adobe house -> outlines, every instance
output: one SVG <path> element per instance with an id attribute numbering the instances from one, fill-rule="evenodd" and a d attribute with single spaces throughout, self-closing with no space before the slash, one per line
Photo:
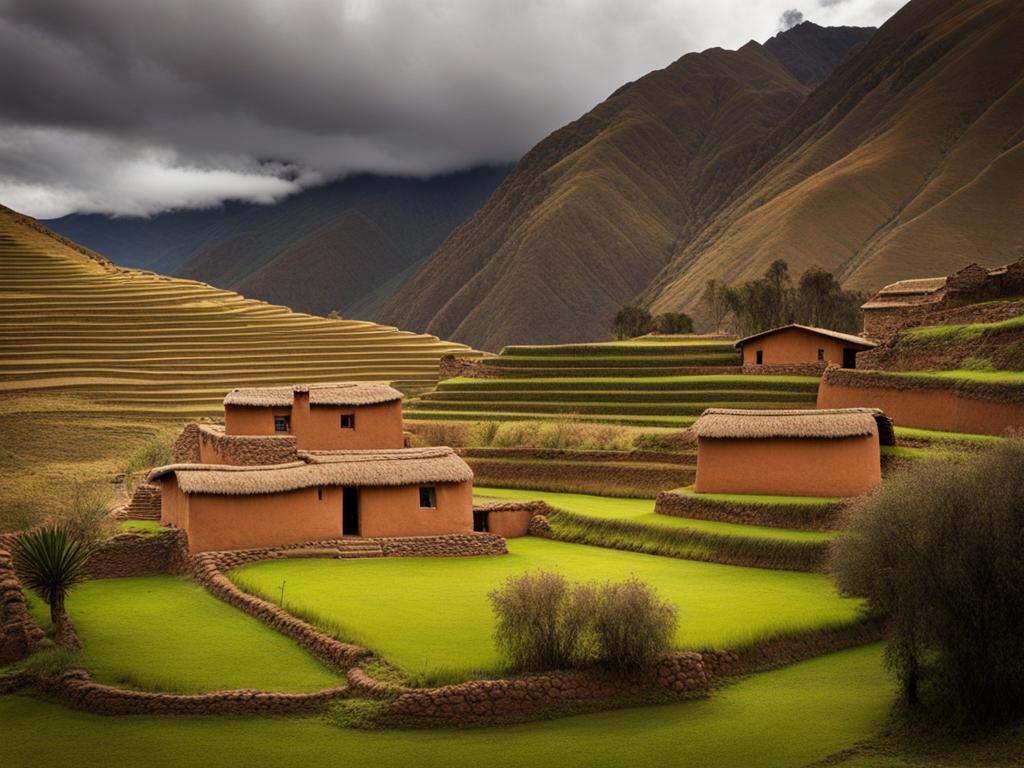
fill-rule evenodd
<path id="1" fill-rule="evenodd" d="M 870 490 L 881 482 L 881 445 L 896 444 L 892 423 L 880 410 L 865 408 L 822 410 L 754 410 L 710 408 L 691 427 L 699 442 L 694 492 L 702 493 L 837 497 L 857 496 Z"/>
<path id="2" fill-rule="evenodd" d="M 929 314 L 975 303 L 999 299 L 1024 298 L 1024 258 L 1013 263 L 990 269 L 973 263 L 947 276 L 903 280 L 887 285 L 861 307 L 864 313 L 864 335 L 873 339 L 886 340 L 903 328 L 927 324 Z"/>
<path id="3" fill-rule="evenodd" d="M 823 369 L 830 363 L 840 365 L 845 368 L 856 368 L 856 353 L 876 347 L 875 343 L 865 338 L 826 329 L 795 324 L 791 324 L 746 337 L 736 342 L 735 346 L 742 351 L 744 372 L 756 372 L 762 367 L 811 365 Z"/>
<path id="4" fill-rule="evenodd" d="M 401 448 L 403 443 L 401 401 L 402 393 L 386 384 L 332 383 L 286 387 L 240 388 L 231 390 L 225 398 L 224 431 L 226 435 L 293 435 L 300 450 L 343 450 Z"/>
<path id="5" fill-rule="evenodd" d="M 450 448 L 301 453 L 298 461 L 268 466 L 180 464 L 156 468 L 147 479 L 161 485 L 161 522 L 187 531 L 190 552 L 267 547 L 356 536 L 369 537 L 424 536 L 473 532 L 472 471 Z"/>

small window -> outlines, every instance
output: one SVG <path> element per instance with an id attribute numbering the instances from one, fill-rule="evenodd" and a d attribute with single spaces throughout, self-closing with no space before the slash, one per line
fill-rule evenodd
<path id="1" fill-rule="evenodd" d="M 822 362 L 825 358 L 825 353 L 824 349 L 818 349 L 817 352 L 817 359 Z"/>
<path id="2" fill-rule="evenodd" d="M 340 417 L 340 427 L 343 429 L 354 429 L 355 425 L 355 418 L 354 414 L 342 414 Z"/>
<path id="3" fill-rule="evenodd" d="M 423 486 L 419 488 L 420 504 L 420 508 L 436 508 L 436 494 L 435 487 L 431 486 Z"/>
<path id="4" fill-rule="evenodd" d="M 323 499 L 323 486 L 318 486 L 318 500 L 322 501 Z"/>
<path id="5" fill-rule="evenodd" d="M 757 350 L 756 355 L 756 364 L 758 365 L 762 365 L 763 363 L 763 351 L 761 350 Z"/>
<path id="6" fill-rule="evenodd" d="M 290 428 L 290 417 L 286 415 L 274 415 L 274 424 L 275 432 L 289 432 Z"/>

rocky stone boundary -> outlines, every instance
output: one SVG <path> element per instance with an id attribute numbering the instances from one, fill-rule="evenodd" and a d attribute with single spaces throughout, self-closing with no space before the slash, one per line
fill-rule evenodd
<path id="1" fill-rule="evenodd" d="M 514 461 L 467 458 L 466 462 L 474 472 L 475 482 L 482 486 L 511 487 L 527 490 L 590 493 L 618 496 L 649 498 L 662 489 L 683 486 L 693 483 L 695 478 L 695 467 L 678 464 L 656 466 L 623 462 L 611 464 Z"/>
<path id="2" fill-rule="evenodd" d="M 718 650 L 701 652 L 701 656 L 708 676 L 721 677 L 752 673 L 777 668 L 818 656 L 877 641 L 883 639 L 886 627 L 881 620 L 870 620 L 828 631 L 809 632 L 801 635 L 773 638 L 750 647 L 737 650 Z"/>
<path id="3" fill-rule="evenodd" d="M 797 530 L 827 531 L 833 528 L 846 505 L 845 501 L 817 504 L 773 504 L 741 503 L 721 500 L 703 499 L 695 495 L 663 491 L 656 497 L 655 512 L 663 515 L 740 524 L 759 525 Z"/>
<path id="4" fill-rule="evenodd" d="M 484 360 L 465 358 L 449 354 L 445 354 L 439 359 L 438 380 L 441 381 L 446 379 L 462 377 L 484 379 L 500 378 L 504 375 L 501 370 L 491 365 L 487 364 Z"/>
<path id="5" fill-rule="evenodd" d="M 821 377 L 829 363 L 823 361 L 815 361 L 810 363 L 770 365 L 744 364 L 741 372 L 746 375 L 765 375 L 808 376 Z"/>
<path id="6" fill-rule="evenodd" d="M 22 673 L 3 681 L 0 691 L 9 693 L 21 687 L 31 686 L 73 708 L 101 715 L 259 715 L 266 716 L 311 713 L 321 709 L 327 702 L 351 696 L 349 686 L 343 686 L 310 693 L 291 693 L 241 689 L 195 694 L 176 694 L 125 689 L 94 682 L 86 671 L 75 669 L 54 677 L 49 677 L 28 673 Z"/>
<path id="7" fill-rule="evenodd" d="M 30 614 L 20 585 L 15 573 L 10 552 L 6 549 L 0 549 L 0 665 L 19 660 L 32 653 L 44 636 L 43 632 L 35 623 Z"/>
<path id="8" fill-rule="evenodd" d="M 388 708 L 386 718 L 397 724 L 437 724 L 462 726 L 494 721 L 528 719 L 553 713 L 574 705 L 634 699 L 690 696 L 705 692 L 709 684 L 701 656 L 695 653 L 677 652 L 668 656 L 648 675 L 623 677 L 595 671 L 552 672 L 508 679 L 480 680 L 436 688 L 400 690 Z"/>
<path id="9" fill-rule="evenodd" d="M 139 533 L 126 533 L 118 534 L 100 544 L 93 552 L 83 568 L 84 578 L 93 579 L 116 578 L 151 575 L 166 573 L 183 574 L 189 571 L 186 538 L 184 532 L 176 529 L 168 529 L 155 534 Z"/>

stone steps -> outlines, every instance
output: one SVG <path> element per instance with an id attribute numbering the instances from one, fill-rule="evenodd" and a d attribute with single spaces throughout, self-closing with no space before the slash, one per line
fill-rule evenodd
<path id="1" fill-rule="evenodd" d="M 125 508 L 124 515 L 125 519 L 137 520 L 160 521 L 161 517 L 161 492 L 160 487 L 149 483 L 141 483 L 136 487 L 131 499 Z"/>

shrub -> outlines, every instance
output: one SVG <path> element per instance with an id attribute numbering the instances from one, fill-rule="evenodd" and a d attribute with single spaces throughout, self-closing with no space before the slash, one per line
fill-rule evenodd
<path id="1" fill-rule="evenodd" d="M 593 623 L 598 658 L 611 669 L 622 672 L 638 671 L 654 666 L 670 649 L 678 621 L 678 612 L 676 606 L 660 599 L 654 589 L 634 576 L 625 582 L 605 584 L 597 593 L 597 603 Z"/>
<path id="2" fill-rule="evenodd" d="M 1024 551 L 1024 442 L 1013 439 L 966 461 L 926 460 L 905 469 L 852 508 L 849 528 L 836 540 L 831 565 L 842 592 L 866 597 L 871 606 L 891 617 L 892 635 L 887 650 L 887 662 L 898 678 L 907 705 L 923 705 L 948 719 L 961 718 L 976 721 L 999 721 L 1024 711 Z"/>
<path id="3" fill-rule="evenodd" d="M 652 325 L 654 332 L 660 334 L 688 334 L 693 333 L 694 328 L 692 318 L 688 315 L 681 312 L 667 312 L 658 315 L 653 318 Z"/>
<path id="4" fill-rule="evenodd" d="M 560 573 L 541 572 L 512 577 L 490 595 L 497 621 L 494 639 L 510 668 L 519 672 L 581 667 L 597 664 L 618 672 L 636 672 L 653 666 L 670 649 L 677 623 L 677 611 L 674 605 L 659 599 L 653 589 L 634 577 L 622 583 L 590 584 L 570 584 Z"/>
<path id="5" fill-rule="evenodd" d="M 149 438 L 129 455 L 122 469 L 125 479 L 125 486 L 129 493 L 134 490 L 135 478 L 138 473 L 145 472 L 153 468 L 171 463 L 173 455 L 174 444 L 180 431 L 179 429 L 167 429 L 156 433 Z"/>
<path id="6" fill-rule="evenodd" d="M 116 523 L 111 516 L 111 506 L 113 494 L 109 484 L 101 482 L 72 484 L 66 497 L 57 504 L 51 515 L 48 516 L 49 522 L 65 530 L 71 538 L 84 544 L 88 544 L 106 539 L 112 534 Z"/>
<path id="7" fill-rule="evenodd" d="M 648 310 L 636 304 L 626 304 L 619 309 L 613 320 L 611 331 L 614 338 L 620 340 L 633 338 L 650 333 L 653 327 L 653 318 Z"/>

